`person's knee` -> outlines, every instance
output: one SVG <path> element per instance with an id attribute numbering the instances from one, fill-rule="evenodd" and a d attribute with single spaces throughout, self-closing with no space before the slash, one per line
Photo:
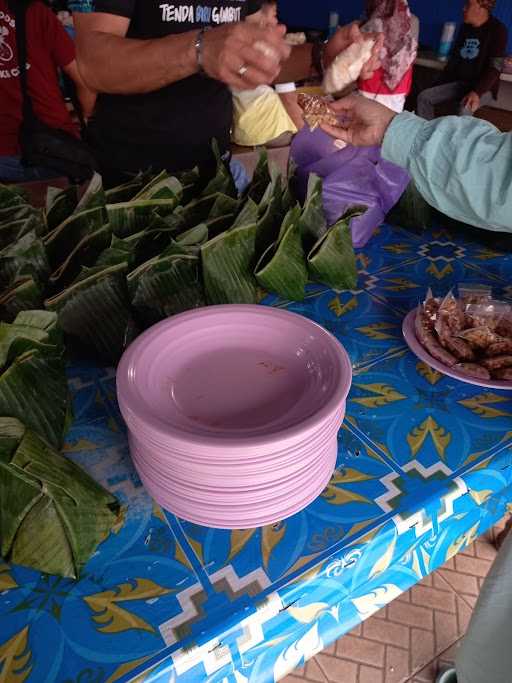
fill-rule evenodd
<path id="1" fill-rule="evenodd" d="M 421 101 L 422 103 L 429 104 L 433 104 L 432 97 L 433 93 L 433 89 L 429 88 L 421 92 L 418 97 L 418 101 Z"/>

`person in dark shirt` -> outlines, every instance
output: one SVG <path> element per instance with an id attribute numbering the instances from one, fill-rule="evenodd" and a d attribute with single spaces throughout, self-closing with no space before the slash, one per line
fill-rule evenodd
<path id="1" fill-rule="evenodd" d="M 99 94 L 96 108 L 89 126 L 89 136 L 107 185 L 116 184 L 130 174 L 149 167 L 175 172 L 198 165 L 206 177 L 214 162 L 210 146 L 212 138 L 216 138 L 223 156 L 229 154 L 232 119 L 232 98 L 230 89 L 247 90 L 276 81 L 287 82 L 302 79 L 326 66 L 348 45 L 364 38 L 356 26 L 343 27 L 325 45 L 289 47 L 284 40 L 285 26 L 261 27 L 244 19 L 261 11 L 262 0 L 174 0 L 167 2 L 140 0 L 70 0 L 69 5 L 73 11 L 77 36 L 78 63 L 86 83 Z M 367 77 L 373 73 L 372 62 L 377 62 L 380 46 L 377 40 L 373 59 L 366 65 Z"/>
<path id="2" fill-rule="evenodd" d="M 444 102 L 455 100 L 460 102 L 459 115 L 472 116 L 478 109 L 491 103 L 497 99 L 500 82 L 500 74 L 495 64 L 496 60 L 505 57 L 508 39 L 506 27 L 491 14 L 496 0 L 467 0 L 464 10 L 464 23 L 460 31 L 450 58 L 438 85 L 421 93 L 417 105 L 417 114 L 429 121 L 435 117 L 435 106 Z"/>

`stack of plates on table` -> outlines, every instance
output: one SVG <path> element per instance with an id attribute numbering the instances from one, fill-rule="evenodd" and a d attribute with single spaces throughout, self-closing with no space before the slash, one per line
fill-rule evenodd
<path id="1" fill-rule="evenodd" d="M 150 495 L 165 509 L 186 520 L 211 527 L 228 528 L 249 528 L 274 523 L 303 509 L 323 491 L 331 476 L 337 459 L 337 433 L 345 414 L 345 402 L 351 383 L 351 362 L 341 344 L 322 327 L 294 313 L 259 305 L 230 305 L 206 307 L 171 317 L 145 331 L 125 352 L 117 370 L 118 403 L 128 428 L 131 455 L 141 479 Z"/>

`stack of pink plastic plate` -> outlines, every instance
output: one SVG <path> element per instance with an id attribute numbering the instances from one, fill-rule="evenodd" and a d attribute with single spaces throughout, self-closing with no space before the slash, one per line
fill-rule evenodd
<path id="1" fill-rule="evenodd" d="M 256 305 L 228 305 L 198 309 L 166 319 L 143 333 L 126 351 L 117 370 L 118 404 L 128 427 L 130 450 L 134 464 L 148 492 L 163 508 L 188 521 L 219 528 L 250 528 L 273 523 L 300 511 L 322 492 L 332 474 L 337 456 L 337 434 L 345 414 L 345 400 L 351 384 L 351 362 L 341 344 L 322 327 L 301 316 L 278 309 Z"/>

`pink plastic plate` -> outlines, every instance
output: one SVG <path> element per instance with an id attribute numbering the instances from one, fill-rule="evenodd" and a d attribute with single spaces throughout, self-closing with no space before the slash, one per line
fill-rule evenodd
<path id="1" fill-rule="evenodd" d="M 259 305 L 227 305 L 207 307 L 168 318 L 140 335 L 124 354 L 117 371 L 117 387 L 120 406 L 132 412 L 153 431 L 172 440 L 177 448 L 202 447 L 211 452 L 217 449 L 236 449 L 272 444 L 278 449 L 306 437 L 343 405 L 351 384 L 351 364 L 345 350 L 335 338 L 320 326 L 301 316 L 282 310 Z"/>
<path id="2" fill-rule="evenodd" d="M 469 384 L 490 388 L 506 390 L 512 390 L 512 382 L 508 381 L 492 380 L 483 380 L 470 377 L 460 372 L 441 363 L 432 357 L 419 342 L 416 337 L 414 326 L 417 308 L 408 313 L 403 322 L 402 330 L 406 343 L 414 354 L 420 359 L 439 372 L 453 378 Z"/>

